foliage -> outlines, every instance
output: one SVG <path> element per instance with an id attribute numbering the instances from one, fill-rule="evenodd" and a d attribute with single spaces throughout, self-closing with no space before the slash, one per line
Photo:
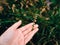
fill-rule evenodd
<path id="1" fill-rule="evenodd" d="M 26 23 L 34 22 L 38 24 L 39 26 L 39 30 L 33 38 L 27 45 L 60 45 L 60 5 L 59 7 L 60 3 L 59 4 L 60 1 L 58 0 L 2 0 L 4 1 L 1 0 L 0 3 L 0 35 L 9 27 L 14 23 L 18 21 L 18 20 L 22 20 L 22 24 L 23 22 L 22 26 L 28 24 Z"/>

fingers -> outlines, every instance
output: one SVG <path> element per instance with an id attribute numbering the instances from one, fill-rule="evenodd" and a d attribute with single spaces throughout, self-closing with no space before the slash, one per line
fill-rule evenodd
<path id="1" fill-rule="evenodd" d="M 10 27 L 11 29 L 15 29 L 19 27 L 21 25 L 22 21 L 21 20 L 17 22 Z"/>
<path id="2" fill-rule="evenodd" d="M 38 30 L 38 28 L 35 29 L 25 36 L 25 44 L 27 44 L 31 39 Z"/>
<path id="3" fill-rule="evenodd" d="M 34 28 L 34 29 L 38 27 L 38 25 L 36 23 L 33 28 Z"/>
<path id="4" fill-rule="evenodd" d="M 30 27 L 30 28 L 23 32 L 24 36 L 28 34 L 32 29 L 32 27 Z"/>
<path id="5" fill-rule="evenodd" d="M 28 28 L 28 29 L 23 32 L 24 36 L 28 34 L 30 31 L 31 33 L 32 28 L 36 28 L 39 26 L 36 24 L 35 23 L 34 27 L 32 26 Z"/>
<path id="6" fill-rule="evenodd" d="M 31 27 L 34 23 L 29 23 L 31 24 L 28 24 L 24 26 L 19 28 L 18 30 L 24 31 Z"/>

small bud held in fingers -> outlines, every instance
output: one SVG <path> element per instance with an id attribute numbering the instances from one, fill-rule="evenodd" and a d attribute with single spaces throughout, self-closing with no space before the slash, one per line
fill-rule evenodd
<path id="1" fill-rule="evenodd" d="M 31 26 L 33 26 L 32 29 L 33 32 L 34 28 L 35 23 Z"/>
<path id="2" fill-rule="evenodd" d="M 38 24 L 35 24 L 34 26 L 34 30 L 36 28 L 38 28 Z"/>

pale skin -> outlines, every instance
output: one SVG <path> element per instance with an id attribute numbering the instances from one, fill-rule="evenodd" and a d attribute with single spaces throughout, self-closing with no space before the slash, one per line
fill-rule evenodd
<path id="1" fill-rule="evenodd" d="M 22 21 L 21 20 L 17 22 L 7 29 L 0 37 L 0 45 L 25 45 L 31 40 L 34 35 L 38 30 L 38 25 L 37 24 L 31 23 L 28 24 L 19 28 L 17 28 L 21 25 Z M 34 24 L 34 28 L 32 25 Z M 33 31 L 32 29 L 33 27 Z"/>

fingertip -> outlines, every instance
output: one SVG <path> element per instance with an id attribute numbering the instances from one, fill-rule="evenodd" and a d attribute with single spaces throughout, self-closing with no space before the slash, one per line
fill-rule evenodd
<path id="1" fill-rule="evenodd" d="M 21 23 L 22 23 L 22 20 L 17 21 Z"/>
<path id="2" fill-rule="evenodd" d="M 37 28 L 35 29 L 36 33 L 39 29 Z"/>
<path id="3" fill-rule="evenodd" d="M 20 19 L 18 22 L 14 23 L 11 27 L 11 28 L 15 28 L 15 29 L 19 27 L 21 25 L 22 21 Z"/>
<path id="4" fill-rule="evenodd" d="M 31 25 L 36 24 L 32 22 L 31 24 L 30 22 Z"/>
<path id="5" fill-rule="evenodd" d="M 37 27 L 40 27 L 38 26 L 40 25 L 36 24 Z"/>
<path id="6" fill-rule="evenodd" d="M 36 24 L 35 23 L 34 27 L 38 27 L 40 25 Z"/>
<path id="7" fill-rule="evenodd" d="M 37 28 L 33 30 L 34 35 L 37 31 L 38 32 L 39 29 Z"/>

